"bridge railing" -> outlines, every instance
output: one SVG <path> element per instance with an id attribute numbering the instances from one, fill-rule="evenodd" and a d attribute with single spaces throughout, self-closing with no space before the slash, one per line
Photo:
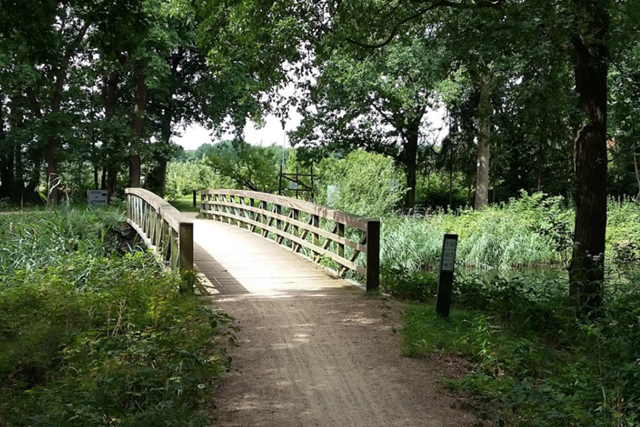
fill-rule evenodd
<path id="1" fill-rule="evenodd" d="M 178 269 L 182 272 L 193 271 L 194 267 L 193 247 L 193 223 L 182 215 L 179 211 L 163 199 L 150 191 L 138 188 L 127 188 L 125 192 L 128 202 L 127 221 L 141 237 L 146 245 L 163 261 L 164 265 L 173 269 Z"/>
<path id="2" fill-rule="evenodd" d="M 206 190 L 201 192 L 201 213 L 209 218 L 234 224 L 288 247 L 295 253 L 305 253 L 313 262 L 320 263 L 328 259 L 338 266 L 337 271 L 340 276 L 344 276 L 348 271 L 356 272 L 364 278 L 367 291 L 376 291 L 379 287 L 380 223 L 379 219 L 370 219 L 291 198 L 258 192 L 235 190 Z"/>

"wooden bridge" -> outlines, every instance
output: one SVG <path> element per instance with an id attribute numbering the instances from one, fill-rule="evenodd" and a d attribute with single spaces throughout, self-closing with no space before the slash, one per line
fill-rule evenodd
<path id="1" fill-rule="evenodd" d="M 215 306 L 234 318 L 241 347 L 229 349 L 234 368 L 216 388 L 215 421 L 221 427 L 253 426 L 258 427 L 287 426 L 448 427 L 473 424 L 474 418 L 459 410 L 452 410 L 453 403 L 439 388 L 438 366 L 424 366 L 432 362 L 407 358 L 401 355 L 397 334 L 392 333 L 402 317 L 398 307 L 384 299 L 363 297 L 363 293 L 344 279 L 351 279 L 372 292 L 378 288 L 380 223 L 306 202 L 268 194 L 231 190 L 202 191 L 200 215 L 183 215 L 157 196 L 142 189 L 128 189 L 128 220 L 165 265 L 187 272 L 195 269 L 213 285 L 200 288 L 201 293 L 214 293 Z"/>
<path id="2" fill-rule="evenodd" d="M 201 193 L 200 219 L 194 214 L 182 214 L 160 197 L 146 190 L 131 188 L 126 190 L 129 205 L 127 221 L 166 266 L 184 272 L 195 271 L 206 285 L 198 285 L 202 293 L 223 295 L 258 294 L 289 294 L 293 292 L 323 291 L 360 284 L 368 291 L 377 291 L 379 284 L 379 261 L 380 223 L 378 219 L 368 219 L 291 198 L 262 193 L 236 190 L 208 190 Z"/>

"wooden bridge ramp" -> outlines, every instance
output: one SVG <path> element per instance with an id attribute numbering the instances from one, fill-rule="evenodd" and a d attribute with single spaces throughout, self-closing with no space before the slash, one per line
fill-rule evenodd
<path id="1" fill-rule="evenodd" d="M 202 275 L 206 276 L 206 286 L 210 294 L 219 297 L 249 295 L 258 295 L 278 297 L 286 297 L 301 293 L 325 293 L 337 290 L 358 290 L 355 286 L 343 279 L 333 277 L 324 269 L 285 248 L 257 235 L 232 225 L 205 219 L 196 219 L 196 213 L 186 215 L 194 222 L 194 261 L 196 270 Z"/>

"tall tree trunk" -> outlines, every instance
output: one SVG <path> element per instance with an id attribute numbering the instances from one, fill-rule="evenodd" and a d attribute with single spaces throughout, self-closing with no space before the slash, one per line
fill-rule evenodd
<path id="1" fill-rule="evenodd" d="M 572 306 L 578 309 L 582 314 L 597 315 L 602 302 L 602 293 L 604 277 L 604 259 L 607 216 L 607 151 L 606 146 L 607 134 L 607 96 L 608 49 L 605 43 L 609 25 L 609 17 L 605 4 L 596 0 L 574 0 L 577 7 L 576 24 L 579 31 L 584 29 L 582 34 L 577 33 L 572 36 L 576 90 L 579 100 L 579 106 L 584 116 L 584 120 L 577 131 L 574 141 L 575 174 L 576 178 L 575 199 L 576 208 L 574 245 L 570 270 L 570 297 Z"/>
<path id="2" fill-rule="evenodd" d="M 492 112 L 491 101 L 490 78 L 487 72 L 480 76 L 480 98 L 478 111 L 479 123 L 479 129 L 477 141 L 477 171 L 476 186 L 475 209 L 480 210 L 488 205 L 489 193 L 489 176 L 490 148 L 489 143 L 490 139 L 491 121 Z"/>
<path id="3" fill-rule="evenodd" d="M 143 135 L 143 117 L 146 105 L 147 88 L 146 81 L 146 74 L 141 67 L 137 73 L 137 80 L 136 101 L 133 119 L 133 126 L 135 137 L 131 145 L 131 150 L 129 162 L 130 167 L 129 169 L 130 187 L 140 187 L 141 179 L 141 159 L 139 151 Z"/>
<path id="4" fill-rule="evenodd" d="M 102 76 L 102 95 L 103 107 L 105 114 L 105 122 L 109 123 L 113 118 L 117 104 L 117 90 L 120 80 L 120 74 L 117 70 Z M 110 199 L 117 191 L 117 177 L 118 169 L 117 160 L 113 153 L 106 153 L 106 165 L 102 172 L 101 189 L 106 190 Z M 120 148 L 116 146 L 108 146 L 115 142 L 111 140 L 107 142 L 107 151 L 114 151 Z"/>
<path id="5" fill-rule="evenodd" d="M 453 162 L 450 158 L 449 171 L 449 207 L 453 209 Z"/>
<path id="6" fill-rule="evenodd" d="M 640 203 L 640 169 L 638 163 L 638 155 L 634 153 L 633 157 L 634 163 L 634 165 L 635 175 L 638 187 L 637 201 Z"/>
<path id="7" fill-rule="evenodd" d="M 59 141 L 58 135 L 53 135 L 48 138 L 44 151 L 45 169 L 47 189 L 48 205 L 51 206 L 57 206 L 59 201 L 59 192 L 58 188 L 61 182 L 58 172 L 58 168 L 56 152 L 58 147 Z M 51 114 L 57 114 L 61 111 L 62 97 L 62 77 L 59 76 L 55 86 L 55 92 L 53 95 L 51 106 Z"/>
<path id="8" fill-rule="evenodd" d="M 160 144 L 157 148 L 154 153 L 155 166 L 150 172 L 146 182 L 144 186 L 160 196 L 164 197 L 166 193 L 166 179 L 168 160 L 169 161 L 165 147 L 169 147 L 172 134 L 171 126 L 173 121 L 173 110 L 171 104 L 171 99 L 168 104 L 164 109 L 161 119 L 161 139 Z M 171 69 L 175 72 L 177 65 Z"/>
<path id="9" fill-rule="evenodd" d="M 60 179 L 58 173 L 56 154 L 57 144 L 58 139 L 54 136 L 48 138 L 48 140 L 44 150 L 45 170 L 46 187 L 49 206 L 58 206 L 58 187 L 60 183 Z"/>
<path id="10" fill-rule="evenodd" d="M 3 97 L 0 92 L 0 149 L 3 151 L 0 151 L 0 180 L 1 184 L 0 189 L 0 197 L 11 197 L 13 186 L 13 179 L 14 173 L 13 169 L 14 151 L 12 145 L 10 148 L 7 144 L 7 133 L 5 128 L 4 109 Z"/>
<path id="11" fill-rule="evenodd" d="M 406 180 L 407 190 L 405 203 L 407 208 L 411 209 L 415 207 L 417 179 L 417 166 L 418 144 L 418 135 L 417 131 L 410 133 L 404 147 L 404 159 L 406 175 Z"/>
<path id="12" fill-rule="evenodd" d="M 19 202 L 24 195 L 25 189 L 25 182 L 22 147 L 22 139 L 14 139 L 12 156 L 14 166 L 13 181 L 12 200 L 15 202 Z M 16 96 L 11 98 L 9 121 L 9 127 L 14 133 L 24 128 L 24 112 L 23 97 Z"/>
<path id="13" fill-rule="evenodd" d="M 14 143 L 14 166 L 15 170 L 14 175 L 14 183 L 13 200 L 17 202 L 23 197 L 25 189 L 24 180 L 24 171 L 22 151 L 22 147 L 20 142 Z"/>
<path id="14" fill-rule="evenodd" d="M 116 192 L 117 186 L 117 182 L 118 170 L 117 166 L 112 164 L 108 166 L 107 171 L 107 184 L 106 189 L 110 199 Z"/>
<path id="15" fill-rule="evenodd" d="M 159 196 L 163 198 L 166 194 L 166 177 L 168 161 L 163 152 L 155 152 L 154 158 L 156 163 L 150 172 L 145 184 L 145 187 Z"/>

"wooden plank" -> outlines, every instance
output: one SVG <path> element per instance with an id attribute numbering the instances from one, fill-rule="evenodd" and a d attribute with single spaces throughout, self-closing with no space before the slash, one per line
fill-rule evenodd
<path id="1" fill-rule="evenodd" d="M 231 220 L 243 221 L 250 224 L 253 223 L 257 226 L 261 227 L 265 229 L 279 237 L 280 241 L 284 238 L 300 244 L 304 247 L 318 253 L 329 257 L 341 265 L 366 276 L 366 269 L 332 252 L 321 247 L 316 246 L 293 235 L 277 228 L 257 223 L 256 221 L 248 220 L 230 213 L 223 213 L 224 216 Z"/>
<path id="2" fill-rule="evenodd" d="M 312 225 L 293 219 L 287 216 L 278 214 L 267 210 L 248 206 L 244 206 L 244 208 L 253 212 L 258 213 L 264 216 L 294 225 L 308 230 L 316 235 L 320 235 L 341 244 L 348 246 L 361 252 L 366 253 L 366 247 L 358 243 L 344 237 L 339 236 L 334 232 L 327 231 L 319 227 L 319 215 L 313 215 L 316 219 Z M 214 205 L 226 206 L 228 202 L 211 202 L 210 205 Z M 271 221 L 268 225 L 272 225 Z M 203 213 L 207 211 L 202 211 Z"/>
<path id="3" fill-rule="evenodd" d="M 238 196 L 257 199 L 278 205 L 284 207 L 295 209 L 314 215 L 318 215 L 336 222 L 344 223 L 345 225 L 365 231 L 367 226 L 367 219 L 352 214 L 307 202 L 286 197 L 250 191 L 236 190 L 204 190 L 205 194 L 219 195 Z"/>

